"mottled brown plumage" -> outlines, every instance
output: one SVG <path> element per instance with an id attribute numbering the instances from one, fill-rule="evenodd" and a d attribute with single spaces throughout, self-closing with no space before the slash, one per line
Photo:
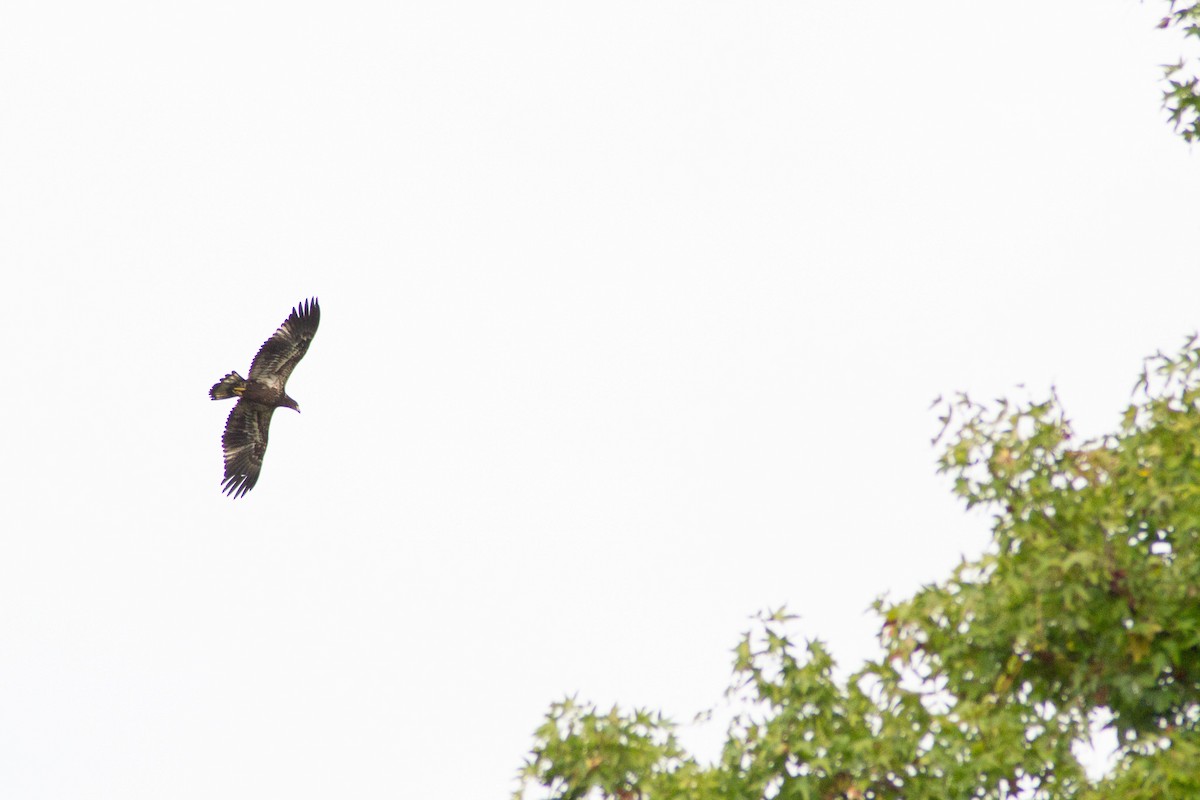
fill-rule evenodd
<path id="1" fill-rule="evenodd" d="M 215 400 L 237 397 L 238 401 L 228 417 L 222 440 L 225 468 L 222 490 L 232 497 L 240 497 L 254 487 L 261 471 L 271 417 L 276 408 L 285 407 L 300 411 L 297 402 L 285 393 L 286 382 L 296 365 L 305 354 L 319 324 L 320 312 L 317 299 L 313 298 L 298 305 L 280 327 L 262 346 L 254 358 L 247 380 L 234 371 L 228 374 L 210 389 L 210 397 Z"/>

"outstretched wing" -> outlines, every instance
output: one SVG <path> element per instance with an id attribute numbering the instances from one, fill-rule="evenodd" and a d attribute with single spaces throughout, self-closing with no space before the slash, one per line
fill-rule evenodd
<path id="1" fill-rule="evenodd" d="M 317 299 L 313 298 L 298 305 L 275 333 L 263 344 L 252 362 L 248 379 L 268 385 L 282 391 L 288 378 L 301 358 L 305 355 L 319 325 L 320 313 Z"/>
<path id="2" fill-rule="evenodd" d="M 222 440 L 225 468 L 222 490 L 233 498 L 240 497 L 253 488 L 259 477 L 268 440 L 268 431 L 274 408 L 242 398 L 233 408 L 228 418 Z"/>

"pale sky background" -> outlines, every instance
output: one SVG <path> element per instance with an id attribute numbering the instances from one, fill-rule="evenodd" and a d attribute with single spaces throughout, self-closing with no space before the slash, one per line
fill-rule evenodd
<path id="1" fill-rule="evenodd" d="M 1200 323 L 1200 262 L 1195 249 L 1200 165 L 1160 111 L 1159 65 L 1180 55 L 1179 35 L 1155 30 L 1165 4 L 1130 0 L 858 2 L 57 3 L 7 2 L 0 16 L 0 252 L 5 426 L 0 554 L 0 796 L 7 798 L 504 798 L 549 704 L 564 695 L 661 709 L 681 721 L 722 702 L 737 638 L 755 612 L 785 604 L 851 668 L 874 651 L 878 621 L 865 610 L 879 593 L 901 598 L 985 545 L 986 517 L 965 514 L 934 469 L 932 398 L 943 393 L 1042 395 L 1054 383 L 1083 435 L 1115 426 L 1145 355 L 1178 346 Z M 207 388 L 229 370 L 241 371 L 298 300 L 320 296 L 322 328 L 288 386 L 304 413 L 277 412 L 260 484 L 238 502 L 220 495 L 220 435 L 230 404 L 210 402 Z M 714 755 L 721 725 L 684 730 L 688 746 Z"/>

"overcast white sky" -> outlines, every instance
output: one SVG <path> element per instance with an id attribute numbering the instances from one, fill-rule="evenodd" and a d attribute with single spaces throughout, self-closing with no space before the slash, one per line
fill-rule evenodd
<path id="1" fill-rule="evenodd" d="M 961 388 L 988 398 L 1024 382 L 1039 397 L 1053 382 L 1085 435 L 1114 426 L 1145 354 L 1176 346 L 1200 324 L 1200 272 L 1194 237 L 1200 168 L 1159 110 L 1159 65 L 1179 56 L 1178 36 L 1153 29 L 1163 5 L 1130 0 L 576 3 L 46 2 L 7 2 L 0 18 L 0 250 L 5 428 L 0 546 L 0 795 L 13 798 L 504 797 L 549 703 L 565 695 L 662 709 L 681 721 L 721 702 L 737 637 L 754 611 L 786 604 L 851 667 L 873 651 L 877 621 L 864 612 L 875 595 L 904 596 L 984 546 L 986 519 L 963 513 L 934 471 L 932 398 Z M 238 502 L 220 495 L 220 433 L 230 406 L 209 401 L 208 386 L 249 359 L 301 298 L 320 296 L 322 328 L 288 387 L 304 413 L 278 412 L 260 484 Z M 686 743 L 712 755 L 720 727 L 685 731 Z"/>

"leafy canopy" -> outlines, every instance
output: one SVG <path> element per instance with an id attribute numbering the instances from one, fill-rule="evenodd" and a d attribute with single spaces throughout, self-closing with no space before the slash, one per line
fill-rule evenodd
<path id="1" fill-rule="evenodd" d="M 569 699 L 553 706 L 524 768 L 518 797 L 687 798 L 702 800 L 757 798 L 942 800 L 946 798 L 1200 798 L 1200 366 L 1200 350 L 1194 339 L 1176 356 L 1150 359 L 1117 431 L 1093 441 L 1078 443 L 1055 395 L 1041 402 L 977 404 L 963 396 L 944 406 L 941 466 L 968 507 L 981 506 L 994 512 L 992 545 L 982 557 L 962 563 L 947 579 L 895 604 L 877 601 L 884 655 L 838 682 L 832 657 L 818 640 L 799 645 L 787 636 L 789 616 L 781 612 L 762 617 L 735 647 L 733 696 L 738 709 L 718 762 L 704 765 L 678 745 L 674 723 L 650 711 L 608 711 Z M 1104 780 L 1090 784 L 1072 748 L 1089 740 L 1093 720 L 1113 726 L 1119 735 L 1118 765 Z"/>

